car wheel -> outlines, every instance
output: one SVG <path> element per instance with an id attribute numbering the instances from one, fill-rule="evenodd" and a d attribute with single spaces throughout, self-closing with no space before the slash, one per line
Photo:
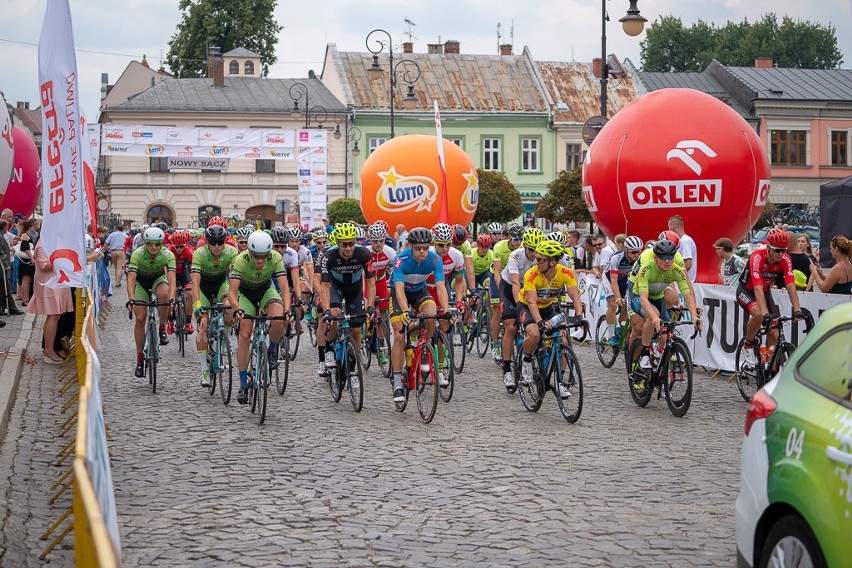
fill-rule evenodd
<path id="1" fill-rule="evenodd" d="M 811 530 L 805 522 L 797 515 L 787 515 L 779 520 L 771 529 L 763 546 L 760 561 L 761 568 L 819 568 L 825 566 L 825 562 L 818 544 Z"/>

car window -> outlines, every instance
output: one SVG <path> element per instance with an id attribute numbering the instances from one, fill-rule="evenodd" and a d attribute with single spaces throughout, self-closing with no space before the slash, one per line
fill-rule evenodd
<path id="1" fill-rule="evenodd" d="M 807 229 L 806 232 L 812 241 L 819 241 L 820 239 L 820 233 L 818 230 L 812 229 Z"/>
<path id="2" fill-rule="evenodd" d="M 852 327 L 838 328 L 822 341 L 799 362 L 797 369 L 797 375 L 838 399 L 848 399 L 852 382 Z"/>

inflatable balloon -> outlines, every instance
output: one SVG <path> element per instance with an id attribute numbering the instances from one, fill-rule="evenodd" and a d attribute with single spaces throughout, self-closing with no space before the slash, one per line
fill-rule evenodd
<path id="1" fill-rule="evenodd" d="M 692 89 L 663 89 L 642 96 L 617 113 L 603 128 L 590 146 L 583 168 L 583 196 L 595 222 L 611 237 L 621 232 L 640 236 L 645 240 L 656 239 L 660 231 L 667 229 L 667 219 L 676 213 L 684 218 L 685 232 L 694 238 L 697 248 L 697 282 L 720 283 L 719 260 L 712 245 L 719 237 L 728 237 L 736 244 L 754 225 L 767 201 L 770 188 L 770 167 L 764 143 L 749 124 L 732 109 L 714 97 Z"/>
<path id="2" fill-rule="evenodd" d="M 20 214 L 29 217 L 35 209 L 41 190 L 41 173 L 39 153 L 35 144 L 28 134 L 20 126 L 14 126 L 13 135 L 15 147 L 13 176 L 9 184 L 5 195 L 0 203 L 0 210 L 7 208 L 11 209 L 14 214 Z"/>
<path id="3" fill-rule="evenodd" d="M 361 208 L 366 220 L 371 223 L 381 219 L 388 222 L 392 230 L 401 222 L 408 229 L 418 226 L 430 227 L 439 222 L 442 194 L 441 174 L 437 149 L 437 137 L 428 135 L 406 135 L 388 140 L 374 151 L 365 162 L 360 174 L 361 192 Z M 442 140 L 445 157 L 448 203 L 448 222 L 469 225 L 476 211 L 479 191 L 479 181 L 475 165 L 463 150 L 448 140 Z"/>
<path id="4" fill-rule="evenodd" d="M 14 157 L 14 149 L 12 127 L 12 123 L 5 100 L 1 95 L 0 97 L 0 200 L 1 202 L 11 176 Z"/>

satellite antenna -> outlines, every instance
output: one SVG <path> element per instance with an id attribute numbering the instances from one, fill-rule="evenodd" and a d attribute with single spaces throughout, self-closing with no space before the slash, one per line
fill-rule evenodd
<path id="1" fill-rule="evenodd" d="M 500 49 L 501 43 L 502 34 L 501 31 L 501 23 L 497 22 L 497 44 L 498 54 Z"/>
<path id="2" fill-rule="evenodd" d="M 407 35 L 409 43 L 410 42 L 414 40 L 412 39 L 418 39 L 412 35 L 412 31 L 411 30 L 412 26 L 416 26 L 416 24 L 409 19 L 408 18 L 404 18 L 404 22 L 406 23 L 408 28 L 404 35 Z"/>

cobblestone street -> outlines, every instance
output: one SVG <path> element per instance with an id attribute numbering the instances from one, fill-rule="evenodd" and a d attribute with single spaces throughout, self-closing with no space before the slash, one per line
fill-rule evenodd
<path id="1" fill-rule="evenodd" d="M 472 565 L 733 566 L 735 561 L 733 506 L 739 480 L 739 450 L 745 406 L 733 385 L 697 369 L 692 408 L 683 420 L 672 417 L 663 400 L 653 400 L 645 410 L 634 406 L 619 367 L 603 370 L 589 345 L 577 348 L 584 374 L 586 399 L 578 424 L 566 424 L 551 393 L 537 414 L 526 413 L 517 396 L 507 396 L 491 358 L 469 357 L 451 404 L 440 403 L 432 425 L 421 424 L 413 399 L 404 413 L 394 411 L 389 387 L 374 365 L 367 373 L 364 410 L 354 414 L 346 397 L 336 405 L 325 384 L 314 375 L 316 352 L 302 344 L 284 397 L 271 390 L 266 424 L 260 428 L 247 406 L 225 405 L 198 386 L 198 363 L 194 353 L 181 360 L 174 341 L 164 349 L 157 395 L 151 393 L 147 380 L 133 378 L 132 330 L 122 308 L 113 311 L 103 333 L 103 396 L 112 436 L 110 445 L 124 561 L 127 566 L 418 565 Z M 2 457 L 23 463 L 25 453 L 44 453 L 42 446 L 22 443 L 33 432 L 20 433 L 21 403 L 33 404 L 48 404 L 37 383 L 53 378 L 31 370 L 24 375 Z M 8 529 L 16 514 L 3 526 L 9 560 L 48 526 L 38 520 L 52 476 L 32 476 L 28 499 L 37 510 L 25 537 Z M 32 455 L 26 460 L 45 461 L 44 456 Z"/>

